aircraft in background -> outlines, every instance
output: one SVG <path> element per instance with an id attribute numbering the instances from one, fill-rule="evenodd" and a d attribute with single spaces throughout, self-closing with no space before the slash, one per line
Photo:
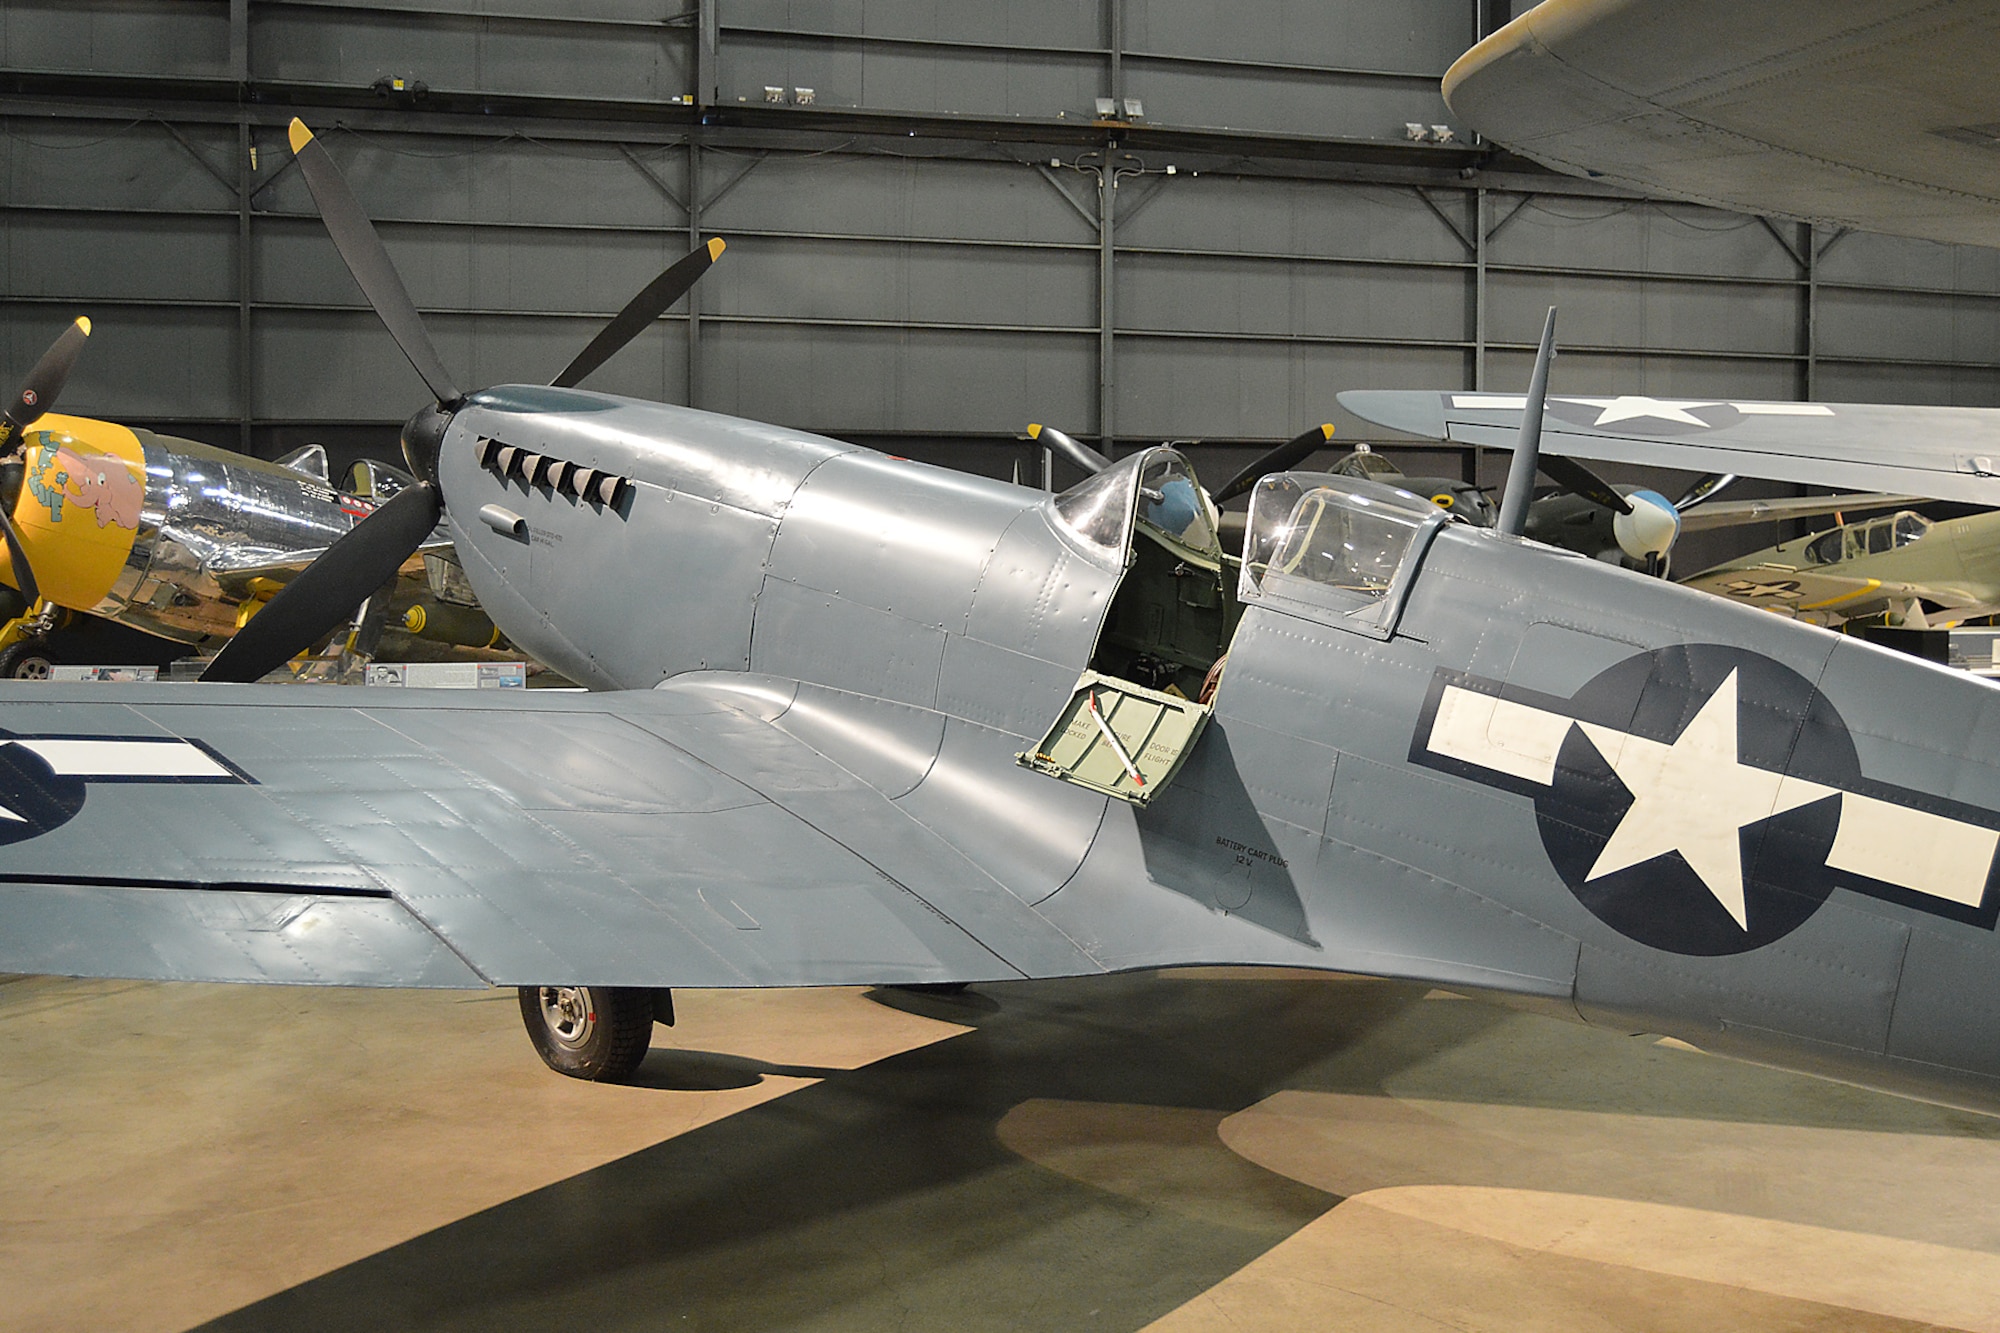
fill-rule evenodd
<path id="1" fill-rule="evenodd" d="M 1548 469 L 1549 454 L 1678 469 L 1719 468 L 1806 485 L 1895 487 L 1901 494 L 1848 494 L 1750 502 L 1742 521 L 1806 518 L 1910 503 L 1918 498 L 1994 503 L 1993 478 L 2000 470 L 1993 457 L 1973 450 L 2000 442 L 2000 409 L 1551 396 L 1545 406 L 1541 466 Z M 2000 515 L 1977 515 L 1936 523 L 1907 513 L 1856 524 L 1740 558 L 1688 578 L 1689 585 L 1828 625 L 1878 617 L 1892 627 L 1920 628 L 2000 613 Z M 1342 391 L 1339 402 L 1362 419 L 1402 432 L 1490 448 L 1511 449 L 1525 413 L 1520 396 L 1440 391 Z M 1695 511 L 1688 524 L 1734 516 Z"/>
<path id="2" fill-rule="evenodd" d="M 1709 474 L 1696 479 L 1673 501 L 1651 488 L 1611 484 L 1573 460 L 1544 453 L 1537 466 L 1558 484 L 1535 494 L 1528 508 L 1525 535 L 1538 541 L 1644 572 L 1666 575 L 1674 542 L 1683 531 L 1710 530 L 1747 524 L 1857 512 L 1908 503 L 1921 497 L 1866 493 L 1717 502 L 1712 498 L 1736 479 L 1732 474 Z M 1405 475 L 1395 463 L 1364 442 L 1329 466 L 1328 472 L 1395 486 L 1426 498 L 1459 520 L 1476 527 L 1494 527 L 1499 513 L 1485 489 L 1459 478 Z M 1214 502 L 1221 505 L 1245 493 L 1262 476 L 1296 467 L 1333 440 L 1333 426 L 1323 423 L 1272 449 L 1251 463 L 1215 493 Z M 1102 455 L 1050 426 L 1030 425 L 1029 437 L 1050 445 L 1090 473 L 1111 465 Z M 1246 514 L 1226 510 L 1217 518 L 1224 547 L 1240 552 Z"/>
<path id="3" fill-rule="evenodd" d="M 1712 498 L 1737 478 L 1727 474 L 1708 474 L 1696 479 L 1673 501 L 1651 488 L 1609 483 L 1571 460 L 1544 454 L 1538 468 L 1557 484 L 1537 491 L 1527 509 L 1525 537 L 1643 572 L 1668 575 L 1673 546 L 1682 533 L 1794 518 L 1806 518 L 1905 503 L 1916 497 L 1861 494 L 1718 502 Z M 1405 476 L 1395 464 L 1363 443 L 1329 467 L 1332 474 L 1361 477 L 1412 490 L 1473 526 L 1491 527 L 1498 523 L 1498 511 L 1485 491 L 1460 479 Z"/>
<path id="4" fill-rule="evenodd" d="M 515 643 L 598 693 L 479 696 L 179 686 L 0 686 L 0 969 L 43 973 L 331 984 L 517 987 L 530 1037 L 551 1067 L 582 1077 L 622 1077 L 638 1064 L 672 987 L 959 983 L 1187 964 L 1303 965 L 1504 994 L 1588 1020 L 1972 1105 L 2000 1105 L 2000 888 L 2000 722 L 1980 681 L 1517 537 L 1535 452 L 1525 435 L 1495 530 L 1468 527 L 1419 495 L 1360 478 L 1284 470 L 1255 481 L 1241 556 L 1221 551 L 1208 499 L 1175 449 L 1144 449 L 1058 495 L 924 466 L 794 430 L 551 384 L 459 390 L 332 158 L 295 122 L 293 148 L 338 250 L 434 397 L 404 428 L 415 477 L 277 594 L 208 667 L 212 681 L 254 680 L 342 621 L 445 521 L 478 598 Z M 1125 674 L 1162 643 L 1204 688 L 1157 689 Z"/>
<path id="5" fill-rule="evenodd" d="M 1940 628 L 2000 613 L 2000 510 L 1937 522 L 1906 510 L 1860 522 L 1847 523 L 1740 557 L 1682 580 L 1686 585 L 1827 626 L 1875 619 L 1892 628 Z"/>
<path id="6" fill-rule="evenodd" d="M 2000 170 L 1989 116 L 1967 112 L 1990 104 L 1991 53 L 2000 31 L 1994 6 L 1958 0 L 1897 0 L 1860 7 L 1573 0 L 1525 12 L 1459 58 L 1442 83 L 1447 103 L 1486 138 L 1563 172 L 1719 207 L 1951 243 L 2000 244 Z M 1898 490 L 1944 499 L 1991 503 L 1986 480 L 2000 470 L 2000 413 L 1991 409 L 1663 399 L 1636 396 L 1550 399 L 1550 448 L 1560 454 L 1686 468 L 1723 467 L 1787 481 Z M 1760 551 L 1694 577 L 1695 585 L 1821 621 L 1881 615 L 1890 625 L 1934 622 L 1924 603 L 1952 620 L 1993 613 L 2000 584 L 1991 514 L 1931 524 L 1911 513 Z M 1519 421 L 1521 401 L 1502 394 L 1352 393 L 1341 400 L 1364 418 L 1420 435 L 1504 446 Z"/>

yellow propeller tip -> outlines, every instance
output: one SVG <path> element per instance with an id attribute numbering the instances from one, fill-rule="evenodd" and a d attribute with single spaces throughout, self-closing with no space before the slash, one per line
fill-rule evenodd
<path id="1" fill-rule="evenodd" d="M 1027 428 L 1027 433 L 1030 439 L 1038 439 L 1043 428 L 1041 424 L 1037 423 L 1031 423 Z"/>
<path id="2" fill-rule="evenodd" d="M 295 154 L 301 151 L 314 137 L 310 130 L 300 118 L 293 118 L 289 127 L 289 139 L 292 150 Z"/>
<path id="3" fill-rule="evenodd" d="M 1322 423 L 1320 429 L 1324 439 L 1332 439 L 1335 433 L 1335 426 L 1331 423 Z"/>
<path id="4" fill-rule="evenodd" d="M 711 262 L 719 259 L 726 247 L 726 242 L 720 237 L 713 237 L 706 243 Z"/>
<path id="5" fill-rule="evenodd" d="M 92 331 L 92 327 L 91 322 L 88 317 L 79 317 L 75 320 L 75 324 L 86 337 L 90 335 Z"/>

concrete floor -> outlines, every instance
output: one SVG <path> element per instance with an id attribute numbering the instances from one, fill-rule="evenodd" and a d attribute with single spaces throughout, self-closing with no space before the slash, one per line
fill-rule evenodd
<path id="1" fill-rule="evenodd" d="M 15 979 L 0 985 L 0 1326 L 9 1329 L 915 1329 L 1798 1330 L 2000 1329 L 2000 1123 L 1389 983 L 1231 970 L 982 987 L 957 999 L 862 991 L 685 992 L 634 1087 L 582 1085 L 544 1072 L 522 1036 L 512 994 L 327 991 Z"/>

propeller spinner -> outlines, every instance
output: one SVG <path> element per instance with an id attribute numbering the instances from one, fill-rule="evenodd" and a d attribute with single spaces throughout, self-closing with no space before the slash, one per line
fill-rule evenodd
<path id="1" fill-rule="evenodd" d="M 292 149 L 333 243 L 378 316 L 433 395 L 434 403 L 418 410 L 403 427 L 402 446 L 410 470 L 418 480 L 360 522 L 289 583 L 230 640 L 202 674 L 203 681 L 256 681 L 339 626 L 421 546 L 444 513 L 444 500 L 437 483 L 437 457 L 453 417 L 465 400 L 444 366 L 376 230 L 329 154 L 302 122 L 294 118 L 289 132 Z M 572 387 L 648 326 L 687 291 L 724 250 L 717 237 L 673 265 L 633 298 L 552 382 L 559 387 Z"/>

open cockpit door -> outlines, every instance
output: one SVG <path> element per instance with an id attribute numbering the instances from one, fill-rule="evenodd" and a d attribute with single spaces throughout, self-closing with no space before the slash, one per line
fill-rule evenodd
<path id="1" fill-rule="evenodd" d="M 1054 524 L 1096 558 L 1122 566 L 1124 572 L 1106 613 L 1089 666 L 1041 744 L 1018 757 L 1023 766 L 1142 806 L 1177 771 L 1207 721 L 1214 666 L 1225 653 L 1241 611 L 1234 595 L 1235 572 L 1218 539 L 1219 514 L 1184 457 L 1164 445 L 1133 455 L 1050 500 Z"/>
<path id="2" fill-rule="evenodd" d="M 1018 755 L 1019 762 L 1036 771 L 1143 806 L 1173 778 L 1211 715 L 1207 704 L 1088 670 L 1081 678 L 1068 705 L 1034 751 Z"/>

